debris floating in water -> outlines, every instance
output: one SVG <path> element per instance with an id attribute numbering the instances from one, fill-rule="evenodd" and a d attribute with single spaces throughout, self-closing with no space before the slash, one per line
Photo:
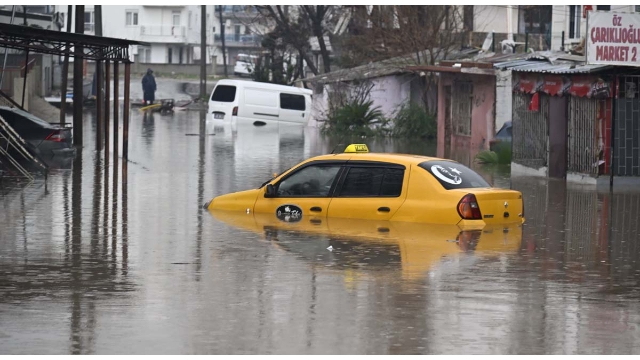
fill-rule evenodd
<path id="1" fill-rule="evenodd" d="M 333 251 L 333 247 L 331 246 L 330 245 L 327 249 L 327 250 L 332 251 Z"/>

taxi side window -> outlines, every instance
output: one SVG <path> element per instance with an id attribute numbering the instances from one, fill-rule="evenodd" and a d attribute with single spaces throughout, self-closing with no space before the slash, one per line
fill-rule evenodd
<path id="1" fill-rule="evenodd" d="M 401 195 L 404 174 L 404 170 L 397 168 L 371 167 L 353 167 L 349 169 L 339 195 L 341 197 L 379 197 L 377 196 L 397 197 Z"/>
<path id="2" fill-rule="evenodd" d="M 324 197 L 328 196 L 332 185 L 342 165 L 312 165 L 304 168 L 296 172 L 282 181 L 277 186 L 277 195 L 284 197 L 290 196 L 313 197 Z"/>

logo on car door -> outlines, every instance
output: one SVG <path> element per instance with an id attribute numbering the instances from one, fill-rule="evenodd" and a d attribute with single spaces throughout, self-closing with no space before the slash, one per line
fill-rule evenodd
<path id="1" fill-rule="evenodd" d="M 279 206 L 276 210 L 276 215 L 278 219 L 284 222 L 297 222 L 301 220 L 302 216 L 302 212 L 301 208 L 295 205 L 289 204 Z"/>

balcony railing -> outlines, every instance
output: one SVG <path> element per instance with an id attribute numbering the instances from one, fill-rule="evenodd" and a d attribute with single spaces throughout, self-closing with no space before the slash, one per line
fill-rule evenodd
<path id="1" fill-rule="evenodd" d="M 253 34 L 225 34 L 224 38 L 225 40 L 225 45 L 236 44 L 249 46 L 260 45 L 262 40 L 262 36 Z M 221 43 L 221 38 L 220 34 L 215 34 L 214 39 L 215 43 Z"/>
<path id="2" fill-rule="evenodd" d="M 222 7 L 223 16 L 228 17 L 233 16 L 237 17 L 246 16 L 256 16 L 257 12 L 255 8 L 251 6 L 233 5 L 235 6 L 229 5 L 219 5 L 215 7 L 215 11 L 217 15 L 220 7 Z"/>
<path id="3" fill-rule="evenodd" d="M 159 36 L 170 37 L 186 37 L 186 26 L 155 26 L 141 25 L 140 28 L 140 36 L 156 36 L 161 37 Z"/>

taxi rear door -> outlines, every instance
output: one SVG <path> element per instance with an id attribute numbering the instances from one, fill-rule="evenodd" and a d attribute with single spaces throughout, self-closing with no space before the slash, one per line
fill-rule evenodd
<path id="1" fill-rule="evenodd" d="M 282 221 L 289 222 L 296 222 L 304 218 L 326 218 L 333 193 L 340 174 L 346 161 L 312 161 L 293 171 L 285 177 L 274 184 L 275 194 L 272 198 L 259 195 L 254 208 L 255 213 L 273 214 Z"/>
<path id="2" fill-rule="evenodd" d="M 382 162 L 350 161 L 342 173 L 335 190 L 333 199 L 329 207 L 328 217 L 369 219 L 374 220 L 390 220 L 405 200 L 408 186 L 409 171 L 404 165 Z"/>

